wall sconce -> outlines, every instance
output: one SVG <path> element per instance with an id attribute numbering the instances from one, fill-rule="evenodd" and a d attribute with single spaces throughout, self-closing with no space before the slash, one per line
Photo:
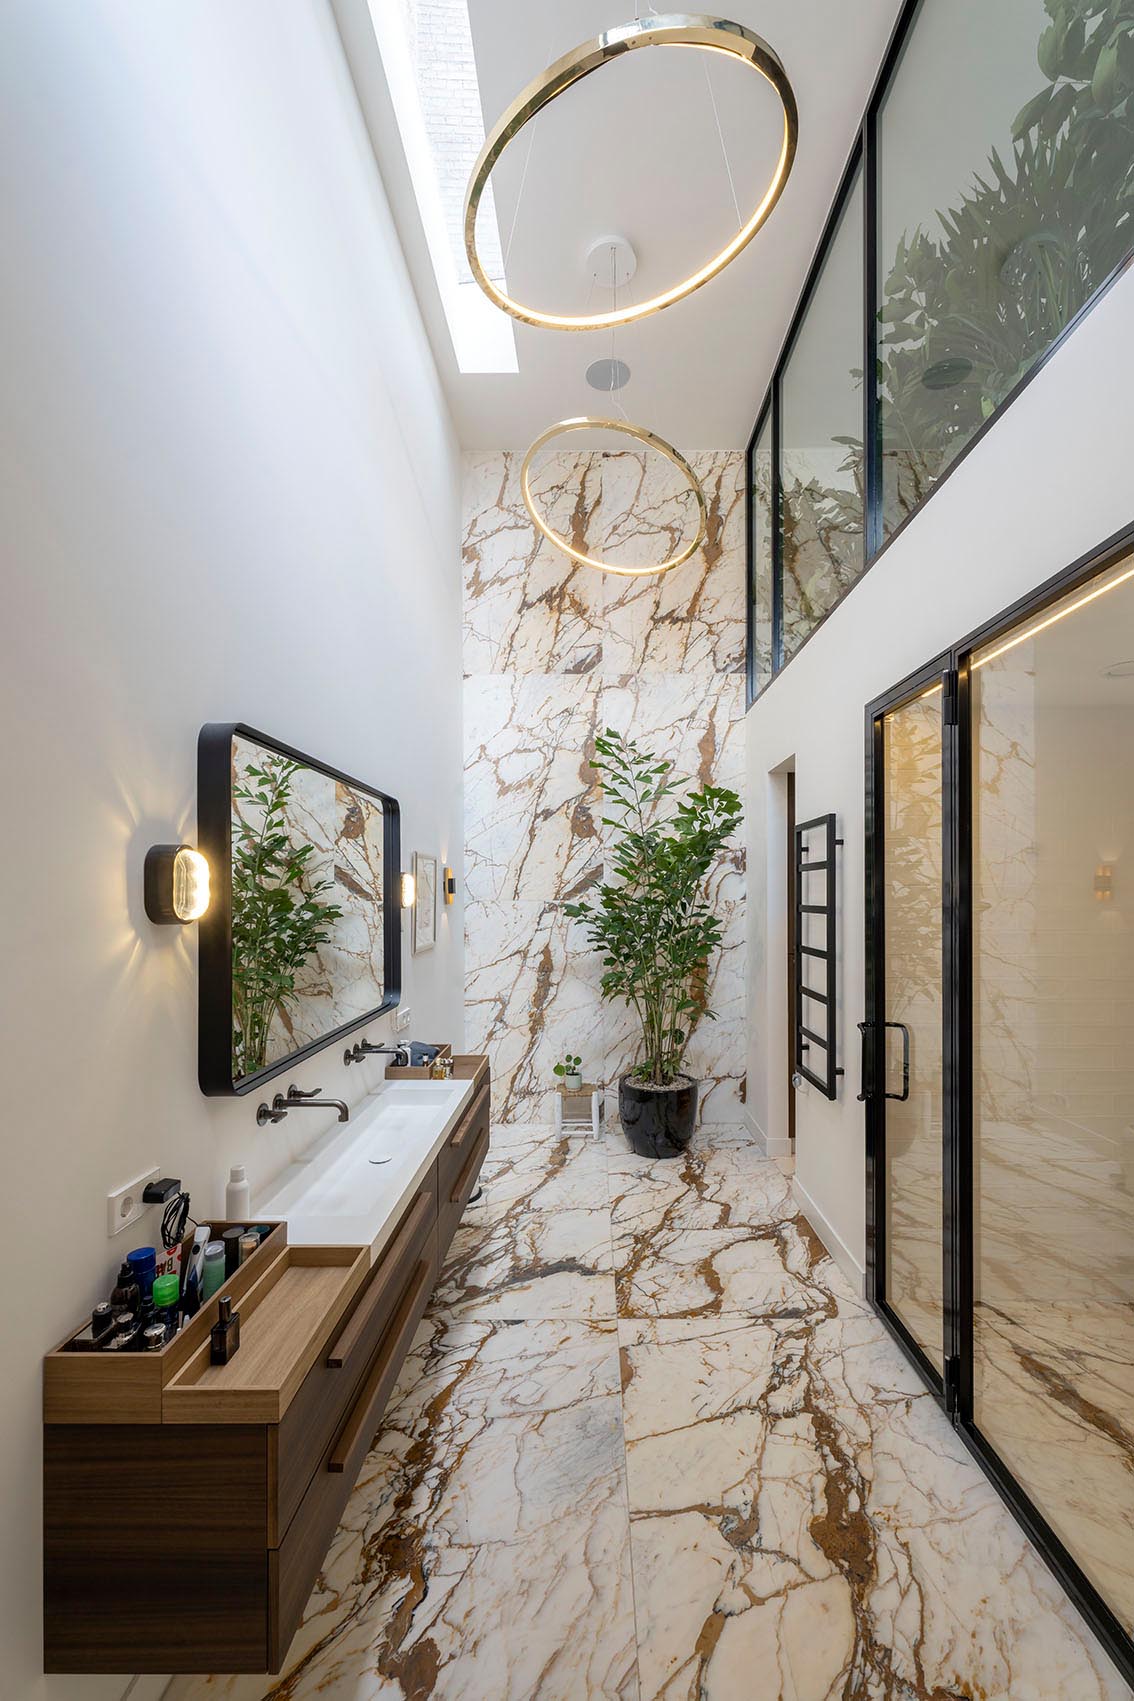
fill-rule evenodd
<path id="1" fill-rule="evenodd" d="M 450 906 L 454 901 L 456 890 L 456 881 L 452 867 L 444 866 L 443 871 L 442 888 L 444 903 Z"/>
<path id="2" fill-rule="evenodd" d="M 1093 885 L 1094 897 L 1098 902 L 1110 902 L 1113 897 L 1113 870 L 1111 866 L 1103 864 L 1096 868 Z"/>
<path id="3" fill-rule="evenodd" d="M 415 879 L 413 873 L 401 873 L 401 908 L 410 910 L 414 907 L 416 892 Z"/>
<path id="4" fill-rule="evenodd" d="M 207 911 L 210 899 L 210 873 L 208 861 L 200 851 L 185 845 L 156 845 L 147 850 L 144 865 L 144 906 L 150 921 L 159 924 L 185 924 L 199 920 Z"/>

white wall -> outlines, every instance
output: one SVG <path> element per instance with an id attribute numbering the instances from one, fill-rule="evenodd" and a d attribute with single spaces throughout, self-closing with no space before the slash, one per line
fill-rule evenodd
<path id="1" fill-rule="evenodd" d="M 150 842 L 194 837 L 195 735 L 204 719 L 242 718 L 391 791 L 403 802 L 403 843 L 460 865 L 459 489 L 454 441 L 329 8 L 318 0 L 15 1 L 0 20 L 0 244 L 3 794 L 3 1357 L 0 1466 L 4 1701 L 98 1701 L 121 1694 L 123 1681 L 40 1676 L 40 1357 L 104 1292 L 123 1251 L 153 1234 L 150 1221 L 110 1243 L 105 1234 L 105 1193 L 150 1163 L 185 1178 L 201 1217 L 217 1209 L 228 1162 L 247 1159 L 255 1187 L 325 1125 L 319 1116 L 258 1132 L 252 1100 L 206 1101 L 197 1091 L 194 932 L 150 927 L 140 910 L 142 857 Z M 460 1037 L 463 993 L 461 905 L 443 913 L 436 952 L 405 965 L 414 1034 Z M 332 1051 L 298 1073 L 303 1085 L 359 1098 L 365 1081 Z"/>
<path id="2" fill-rule="evenodd" d="M 1134 518 L 1129 447 L 1134 438 L 1134 391 L 1117 380 L 1134 365 L 1134 278 L 1132 273 L 1118 282 L 778 678 L 747 714 L 750 924 L 749 987 L 749 1103 L 753 1119 L 772 1140 L 784 1137 L 779 1016 L 783 974 L 781 954 L 764 948 L 780 897 L 779 880 L 769 891 L 766 823 L 771 770 L 795 758 L 797 819 L 836 810 L 843 836 L 839 947 L 843 961 L 839 1056 L 846 1071 L 836 1103 L 806 1088 L 797 1097 L 797 1179 L 805 1201 L 814 1205 L 816 1226 L 842 1241 L 847 1262 L 861 1266 L 865 1258 L 863 1108 L 858 1102 L 858 1022 L 863 1016 L 864 707 L 870 700 Z"/>

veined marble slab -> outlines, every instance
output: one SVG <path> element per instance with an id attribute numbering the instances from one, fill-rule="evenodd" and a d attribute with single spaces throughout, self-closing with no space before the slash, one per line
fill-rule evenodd
<path id="1" fill-rule="evenodd" d="M 437 1302 L 423 1324 L 280 1678 L 184 1679 L 168 1701 L 685 1701 L 1129 1701 L 1130 1692 L 866 1303 L 854 1295 L 792 1207 L 780 1174 L 737 1129 L 704 1131 L 683 1161 L 636 1160 L 612 1133 L 603 1141 L 512 1124 L 494 1132 L 483 1211 L 470 1213 Z M 609 1309 L 595 1314 L 592 1261 L 602 1227 L 634 1269 L 616 1317 L 608 1252 Z M 728 1206 L 729 1222 L 694 1226 Z"/>

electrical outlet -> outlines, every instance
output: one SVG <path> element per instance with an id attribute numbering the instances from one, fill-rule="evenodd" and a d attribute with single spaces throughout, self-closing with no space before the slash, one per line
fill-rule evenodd
<path id="1" fill-rule="evenodd" d="M 151 1207 L 143 1202 L 143 1191 L 148 1183 L 158 1179 L 161 1173 L 157 1167 L 142 1173 L 122 1187 L 110 1193 L 107 1198 L 108 1236 L 114 1236 L 133 1224 Z"/>
<path id="2" fill-rule="evenodd" d="M 411 1009 L 407 1006 L 399 1006 L 395 1013 L 395 1031 L 404 1032 L 411 1026 Z"/>

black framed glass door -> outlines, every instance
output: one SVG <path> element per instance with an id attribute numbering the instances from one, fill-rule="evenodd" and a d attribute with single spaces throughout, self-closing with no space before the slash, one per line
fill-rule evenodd
<path id="1" fill-rule="evenodd" d="M 878 1310 L 1129 1680 L 1134 1680 L 1134 1181 L 1134 527 L 982 628 L 867 709 L 867 993 L 862 1092 L 867 1108 L 869 1293 Z"/>
<path id="2" fill-rule="evenodd" d="M 863 1031 L 863 1095 L 867 1098 L 875 1203 L 870 1226 L 871 1297 L 938 1390 L 944 1388 L 947 1320 L 943 1200 L 947 1167 L 945 1114 L 944 925 L 946 883 L 946 711 L 951 677 L 942 659 L 872 707 L 869 723 L 870 827 L 868 910 L 870 931 L 868 1004 Z"/>

